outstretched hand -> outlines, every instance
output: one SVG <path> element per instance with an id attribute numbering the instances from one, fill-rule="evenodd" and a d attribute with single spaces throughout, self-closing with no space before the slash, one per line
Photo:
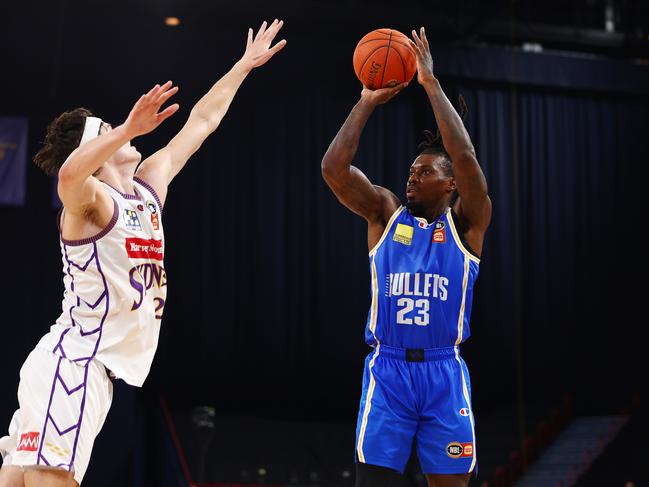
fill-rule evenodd
<path id="1" fill-rule="evenodd" d="M 409 84 L 405 82 L 393 87 L 384 88 L 380 88 L 375 90 L 371 90 L 365 87 L 364 86 L 361 94 L 361 98 L 368 100 L 371 104 L 377 105 L 384 104 L 405 88 Z"/>
<path id="2" fill-rule="evenodd" d="M 410 45 L 416 54 L 417 70 L 417 80 L 422 85 L 435 79 L 432 56 L 430 50 L 424 27 L 421 26 L 419 36 L 413 28 L 412 33 L 413 40 L 410 40 Z"/>
<path id="3" fill-rule="evenodd" d="M 253 37 L 253 29 L 249 27 L 246 49 L 241 59 L 241 61 L 246 68 L 251 70 L 264 64 L 276 53 L 282 49 L 288 42 L 284 39 L 281 40 L 271 48 L 270 45 L 283 25 L 283 21 L 275 19 L 267 28 L 267 21 L 263 22 L 257 34 Z"/>
<path id="4" fill-rule="evenodd" d="M 147 93 L 141 96 L 139 100 L 135 103 L 124 124 L 131 138 L 151 132 L 156 128 L 165 120 L 175 113 L 179 109 L 179 104 L 173 104 L 161 111 L 159 111 L 162 105 L 179 90 L 177 86 L 172 86 L 172 82 L 169 81 L 161 86 L 157 84 Z"/>

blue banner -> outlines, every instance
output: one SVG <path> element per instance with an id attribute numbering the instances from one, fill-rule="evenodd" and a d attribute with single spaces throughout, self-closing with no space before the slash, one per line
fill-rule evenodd
<path id="1" fill-rule="evenodd" d="M 14 205 L 22 206 L 25 202 L 25 188 L 28 136 L 28 118 L 16 117 L 0 117 L 0 205 Z"/>

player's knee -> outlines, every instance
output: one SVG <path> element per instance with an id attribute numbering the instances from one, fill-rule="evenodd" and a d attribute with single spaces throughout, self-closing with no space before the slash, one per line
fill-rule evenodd
<path id="1" fill-rule="evenodd" d="M 467 473 L 465 474 L 430 474 L 426 475 L 427 483 L 429 487 L 468 487 L 471 473 Z"/>
<path id="2" fill-rule="evenodd" d="M 24 487 L 23 472 L 21 467 L 15 466 L 2 466 L 0 469 L 0 487 Z"/>
<path id="3" fill-rule="evenodd" d="M 356 465 L 356 474 L 355 487 L 398 487 L 402 485 L 402 478 L 403 476 L 393 469 L 357 462 Z"/>
<path id="4" fill-rule="evenodd" d="M 74 478 L 74 474 L 71 472 L 56 468 L 40 468 L 38 469 L 26 469 L 24 476 L 25 487 L 79 487 Z"/>

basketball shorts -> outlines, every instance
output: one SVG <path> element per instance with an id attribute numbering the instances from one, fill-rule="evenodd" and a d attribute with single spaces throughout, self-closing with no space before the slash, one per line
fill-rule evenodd
<path id="1" fill-rule="evenodd" d="M 72 362 L 45 349 L 36 347 L 30 354 L 21 368 L 18 392 L 19 408 L 14 414 L 9 427 L 9 435 L 0 439 L 0 454 L 3 459 L 3 466 L 21 466 L 25 468 L 57 467 L 74 472 L 74 478 L 80 485 L 87 468 L 94 441 L 106 418 L 112 399 L 112 384 L 103 365 L 93 360 L 85 367 Z"/>
<path id="2" fill-rule="evenodd" d="M 453 474 L 474 472 L 477 463 L 473 413 L 471 409 L 469 373 L 465 363 L 460 356 L 458 347 L 431 349 L 402 349 L 378 345 L 365 361 L 362 392 L 356 432 L 356 460 L 363 463 L 390 468 L 403 473 L 414 445 L 424 474 Z"/>

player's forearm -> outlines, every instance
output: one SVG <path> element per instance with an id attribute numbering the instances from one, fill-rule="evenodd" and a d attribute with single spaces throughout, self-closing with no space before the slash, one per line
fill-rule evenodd
<path id="1" fill-rule="evenodd" d="M 227 112 L 232 101 L 236 93 L 244 80 L 250 72 L 250 68 L 245 67 L 241 62 L 237 62 L 219 81 L 215 83 L 209 91 L 196 103 L 191 112 L 190 119 L 194 118 L 206 121 L 210 133 L 216 129 Z"/>
<path id="2" fill-rule="evenodd" d="M 465 128 L 461 118 L 445 94 L 438 80 L 434 79 L 424 83 L 424 88 L 427 94 L 433 109 L 434 114 L 442 139 L 445 148 L 450 157 L 454 160 L 466 154 L 476 155 L 469 135 Z"/>
<path id="3" fill-rule="evenodd" d="M 352 161 L 356 154 L 362 132 L 369 118 L 375 109 L 375 105 L 369 102 L 365 98 L 361 98 L 351 111 L 344 123 L 330 145 L 322 161 L 322 171 L 324 175 L 334 177 L 344 171 L 349 170 Z"/>
<path id="4" fill-rule="evenodd" d="M 102 135 L 75 149 L 61 167 L 58 175 L 60 184 L 74 184 L 77 182 L 82 182 L 97 171 L 118 149 L 131 140 L 132 136 L 125 125 L 120 125 L 111 131 Z"/>
<path id="5" fill-rule="evenodd" d="M 472 192 L 486 193 L 487 189 L 486 181 L 477 160 L 473 144 L 461 118 L 443 91 L 438 79 L 433 79 L 423 84 L 432 106 L 445 150 L 449 155 L 453 164 L 454 172 L 459 190 L 470 186 Z M 470 185 L 464 184 L 465 181 L 472 181 Z"/>

